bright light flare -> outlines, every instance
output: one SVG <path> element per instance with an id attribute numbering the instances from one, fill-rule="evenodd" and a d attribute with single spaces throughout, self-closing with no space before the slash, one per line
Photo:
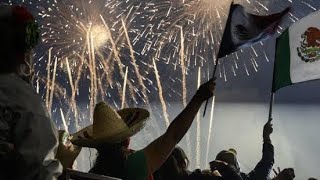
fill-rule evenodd
<path id="1" fill-rule="evenodd" d="M 90 33 L 93 39 L 94 45 L 95 48 L 99 48 L 103 46 L 106 42 L 107 43 L 110 38 L 110 35 L 106 29 L 103 25 L 95 25 L 90 29 Z"/>

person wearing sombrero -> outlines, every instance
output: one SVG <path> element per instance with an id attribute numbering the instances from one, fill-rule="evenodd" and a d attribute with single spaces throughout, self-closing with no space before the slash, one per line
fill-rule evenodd
<path id="1" fill-rule="evenodd" d="M 213 96 L 215 85 L 214 79 L 212 79 L 201 86 L 185 108 L 172 122 L 165 133 L 141 150 L 136 151 L 128 150 L 128 139 L 132 136 L 140 131 L 144 126 L 149 116 L 149 112 L 147 110 L 136 108 L 125 109 L 118 111 L 113 110 L 107 103 L 100 103 L 95 107 L 93 121 L 92 125 L 81 130 L 73 135 L 71 140 L 73 144 L 80 146 L 92 148 L 97 148 L 98 154 L 94 167 L 89 171 L 92 173 L 100 174 L 128 180 L 141 180 L 152 179 L 152 175 L 166 160 L 176 146 L 183 137 L 190 127 L 199 109 L 204 101 Z"/>
<path id="2" fill-rule="evenodd" d="M 0 3 L 0 101 L 0 179 L 7 180 L 55 180 L 62 173 L 62 167 L 59 161 L 55 157 L 58 145 L 58 132 L 54 124 L 50 119 L 47 112 L 42 104 L 41 98 L 36 94 L 28 80 L 32 72 L 32 68 L 33 64 L 32 59 L 33 54 L 32 50 L 37 44 L 39 40 L 39 35 L 37 23 L 31 13 L 25 8 L 21 6 L 11 6 Z"/>
<path id="3" fill-rule="evenodd" d="M 216 155 L 216 160 L 210 162 L 210 167 L 212 171 L 217 170 L 221 173 L 223 174 L 224 168 L 227 166 L 229 166 L 237 172 L 241 176 L 243 180 L 269 180 L 270 178 L 269 176 L 273 166 L 274 162 L 274 148 L 271 142 L 270 134 L 271 135 L 273 131 L 273 129 L 271 121 L 270 119 L 264 126 L 263 131 L 263 151 L 262 158 L 251 172 L 247 173 L 241 172 L 241 171 L 237 156 L 237 151 L 234 149 L 224 150 L 218 153 L 217 157 Z"/>

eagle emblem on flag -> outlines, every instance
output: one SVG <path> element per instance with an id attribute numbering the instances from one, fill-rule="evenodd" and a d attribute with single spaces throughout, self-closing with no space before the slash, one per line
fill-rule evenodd
<path id="1" fill-rule="evenodd" d="M 305 62 L 310 62 L 310 63 L 320 60 L 320 29 L 319 29 L 315 27 L 309 27 L 301 37 L 302 37 L 301 46 L 297 48 L 299 57 Z"/>

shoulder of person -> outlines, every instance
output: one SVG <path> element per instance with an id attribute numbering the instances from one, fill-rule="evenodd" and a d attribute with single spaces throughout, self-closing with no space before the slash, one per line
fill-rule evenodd
<path id="1" fill-rule="evenodd" d="M 32 113 L 47 117 L 48 115 L 43 105 L 43 101 L 41 99 L 39 95 L 37 95 L 35 91 L 30 84 L 26 83 L 26 82 L 16 75 L 12 74 L 8 74 L 10 75 L 0 75 L 0 105 L 5 106 L 14 107 L 19 111 L 32 112 Z"/>

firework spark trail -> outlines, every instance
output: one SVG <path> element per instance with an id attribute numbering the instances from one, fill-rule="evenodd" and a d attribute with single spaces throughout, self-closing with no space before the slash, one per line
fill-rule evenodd
<path id="1" fill-rule="evenodd" d="M 121 74 L 122 79 L 124 79 L 125 73 L 124 75 L 123 66 L 124 66 L 121 61 L 120 56 L 120 54 L 117 49 L 118 49 L 115 42 L 114 41 L 112 37 L 112 34 L 108 25 L 102 16 L 100 16 L 104 24 L 109 35 L 110 39 L 109 39 L 112 45 L 112 50 L 115 56 L 116 62 L 120 71 L 120 76 Z M 131 95 L 134 100 L 135 98 L 135 94 L 133 89 L 134 89 L 132 84 L 129 80 L 128 82 L 129 90 Z M 111 66 L 109 65 L 105 66 L 108 67 L 112 67 L 113 66 L 111 63 Z M 120 92 L 119 91 L 119 95 L 122 96 L 122 93 Z"/>
<path id="2" fill-rule="evenodd" d="M 216 64 L 218 65 L 218 69 L 219 77 L 222 78 L 223 76 L 222 77 L 221 65 L 221 61 L 218 61 Z"/>
<path id="3" fill-rule="evenodd" d="M 45 100 L 46 104 L 46 107 L 49 108 L 49 99 L 50 95 L 49 97 L 50 91 L 50 81 L 48 80 L 52 79 L 50 77 L 51 67 L 50 69 L 51 59 L 52 48 L 50 48 L 48 52 L 50 53 L 48 53 L 48 57 L 47 70 L 46 68 L 47 74 L 47 79 L 46 88 L 47 86 L 46 92 L 46 96 Z"/>
<path id="4" fill-rule="evenodd" d="M 258 73 L 258 68 L 257 70 L 258 67 L 256 63 L 254 58 L 252 57 L 253 58 L 249 58 L 251 59 L 251 63 L 256 73 L 257 71 Z"/>
<path id="5" fill-rule="evenodd" d="M 104 80 L 105 76 L 102 75 L 106 72 L 106 69 L 104 67 L 102 62 L 98 62 L 98 66 L 100 70 L 104 70 L 103 71 L 102 73 L 97 73 L 97 89 L 98 87 L 97 91 L 101 91 L 100 92 L 100 94 L 99 98 L 101 98 L 103 102 L 104 100 L 105 102 L 105 96 L 107 95 L 105 91 L 105 90 L 109 88 L 109 87 L 108 83 L 104 84 L 102 83 Z M 99 52 L 98 55 L 99 56 L 101 57 L 101 55 Z M 98 96 L 99 94 L 98 92 L 97 92 Z M 103 59 L 105 58 L 100 58 Z"/>
<path id="6" fill-rule="evenodd" d="M 214 110 L 215 106 L 215 96 L 213 96 L 212 104 L 211 109 L 210 117 L 209 126 L 208 136 L 207 143 L 206 156 L 205 160 L 206 158 L 206 162 L 209 162 L 209 158 L 208 160 L 209 157 L 208 154 L 209 156 L 209 152 L 211 144 L 211 137 L 213 136 L 212 133 L 213 117 Z"/>
<path id="7" fill-rule="evenodd" d="M 112 55 L 112 53 L 114 54 L 117 61 L 119 62 L 120 61 L 121 63 L 120 55 L 118 54 L 120 54 L 116 45 L 117 43 L 113 40 L 111 31 L 103 16 L 101 14 L 100 17 L 105 27 L 110 38 L 111 39 L 109 39 L 112 46 L 112 52 L 108 58 L 107 62 L 111 61 Z M 114 66 L 110 66 L 111 69 Z M 121 37 L 120 35 L 119 37 Z M 107 65 L 106 67 L 108 67 Z"/>
<path id="8" fill-rule="evenodd" d="M 49 115 L 51 116 L 53 101 L 53 96 L 55 88 L 55 81 L 56 77 L 57 63 L 58 59 L 56 58 L 55 57 L 54 68 L 53 72 L 52 83 L 50 89 L 50 96 L 49 105 L 48 112 L 49 110 Z"/>
<path id="9" fill-rule="evenodd" d="M 198 111 L 196 121 L 197 128 L 196 133 L 196 168 L 200 168 L 201 162 L 200 163 L 201 153 L 200 155 L 201 151 L 201 147 L 200 149 L 201 141 L 201 129 L 200 118 L 200 114 Z M 200 87 L 201 83 L 201 67 L 199 67 L 198 72 L 198 79 L 197 90 Z"/>
<path id="10" fill-rule="evenodd" d="M 250 76 L 246 63 L 244 63 L 244 67 L 246 71 L 247 76 Z"/>
<path id="11" fill-rule="evenodd" d="M 82 71 L 81 71 L 84 65 L 84 63 L 80 63 L 80 66 L 79 66 L 77 74 L 76 73 L 75 86 L 74 84 L 75 88 L 74 91 L 76 91 L 71 93 L 75 95 L 73 96 L 77 95 L 75 94 L 79 95 L 79 84 L 81 77 Z M 79 116 L 78 113 L 76 117 L 75 115 L 75 120 L 76 128 L 78 131 L 80 127 L 79 126 Z"/>
<path id="12" fill-rule="evenodd" d="M 257 68 L 259 68 L 259 64 L 257 62 L 256 58 L 252 57 L 254 58 L 252 58 L 254 63 Z"/>
<path id="13" fill-rule="evenodd" d="M 94 81 L 95 81 L 94 76 L 94 70 L 95 72 L 93 65 L 94 48 L 92 48 L 92 42 L 91 27 L 90 27 L 88 32 L 87 35 L 87 42 L 89 58 L 88 67 L 90 75 L 90 86 L 89 109 L 90 114 L 89 118 L 91 123 L 93 119 L 92 120 L 94 109 L 95 104 L 94 103 L 95 99 L 95 95 L 94 90 L 95 92 Z"/>
<path id="14" fill-rule="evenodd" d="M 39 94 L 40 90 L 39 78 L 38 80 L 37 78 L 36 83 L 36 93 Z"/>
<path id="15" fill-rule="evenodd" d="M 231 69 L 233 73 L 234 77 L 236 77 L 237 76 L 236 71 L 233 65 L 231 65 Z"/>
<path id="16" fill-rule="evenodd" d="M 94 43 L 92 34 L 91 33 L 91 37 L 90 41 L 91 40 L 92 56 L 92 68 L 91 68 L 93 72 L 93 80 L 94 94 L 93 98 L 94 96 L 93 103 L 94 105 L 97 104 L 98 88 L 98 84 L 97 86 L 98 81 L 97 76 L 97 72 L 95 51 L 95 45 Z"/>
<path id="17" fill-rule="evenodd" d="M 304 4 L 313 10 L 316 11 L 317 9 L 310 4 L 305 2 L 306 1 L 302 1 L 300 2 Z"/>
<path id="18" fill-rule="evenodd" d="M 168 118 L 168 116 L 166 104 L 165 100 L 164 100 L 162 87 L 159 74 L 156 63 L 154 58 L 153 57 L 153 62 L 154 72 L 156 79 L 158 87 L 158 91 L 160 100 L 162 106 L 163 114 L 166 126 L 167 127 L 169 127 L 170 122 Z"/>
<path id="19" fill-rule="evenodd" d="M 102 98 L 104 100 L 106 93 L 104 89 L 108 89 L 108 87 L 112 87 L 110 88 L 113 89 L 113 84 L 112 75 L 113 75 L 112 73 L 114 69 L 113 64 L 111 65 L 107 63 L 110 62 L 113 56 L 113 51 L 111 51 L 106 60 L 104 56 L 104 55 L 99 52 L 98 51 L 98 56 L 100 56 L 100 59 L 105 59 L 99 62 L 102 64 L 101 70 L 102 68 L 103 72 L 100 76 L 99 81 L 100 85 L 101 83 L 100 89 Z M 120 97 L 122 94 L 121 89 L 118 88 L 118 93 Z M 107 83 L 106 84 L 102 84 L 104 77 L 105 77 Z M 117 38 L 117 40 L 116 43 L 118 40 Z M 111 36 L 110 38 L 112 38 Z M 113 60 L 112 62 L 114 62 Z M 103 86 L 104 85 L 104 88 Z"/>
<path id="20" fill-rule="evenodd" d="M 69 84 L 73 84 L 73 87 L 71 87 L 71 95 L 69 104 L 70 104 L 69 110 L 68 111 L 68 115 L 70 112 L 70 110 L 73 111 L 74 119 L 73 117 L 76 129 L 78 130 L 80 129 L 79 122 L 81 120 L 79 114 L 78 107 L 76 99 L 76 95 L 80 96 L 79 95 L 79 83 L 81 79 L 82 73 L 83 75 L 83 70 L 82 70 L 84 66 L 88 66 L 87 61 L 86 63 L 84 59 L 84 55 L 77 55 L 77 57 L 80 63 L 79 64 L 76 69 L 75 67 L 75 73 L 72 73 L 71 70 L 69 62 L 69 60 L 67 57 L 66 60 L 67 71 L 69 78 L 69 82 L 72 82 Z M 75 77 L 73 81 L 72 74 L 75 74 Z M 72 109 L 73 107 L 75 109 L 73 110 Z M 73 83 L 74 81 L 74 85 Z M 68 116 L 69 118 L 69 114 Z"/>
<path id="21" fill-rule="evenodd" d="M 264 52 L 263 51 L 264 55 L 264 56 L 267 62 L 271 62 L 270 61 L 266 53 Z"/>
<path id="22" fill-rule="evenodd" d="M 254 53 L 256 57 L 260 57 L 259 56 L 256 51 L 254 47 L 251 45 L 251 48 Z"/>
<path id="23" fill-rule="evenodd" d="M 74 88 L 72 74 L 70 69 L 69 60 L 70 59 L 66 58 L 66 63 L 68 75 L 70 85 L 72 93 L 73 92 L 75 91 Z M 73 108 L 75 108 L 74 106 Z"/>
<path id="24" fill-rule="evenodd" d="M 66 96 L 66 91 L 64 87 L 62 87 L 56 83 L 55 86 L 54 98 L 55 97 L 61 98 L 59 99 L 62 103 L 62 100 L 66 100 L 64 101 L 67 102 L 67 99 L 64 98 L 68 98 Z M 39 81 L 39 85 L 41 83 L 46 84 L 48 80 L 47 81 L 46 78 L 42 77 L 37 77 L 37 81 Z M 49 79 L 50 83 L 52 83 L 52 80 L 50 80 Z M 44 96 L 41 97 L 44 98 Z M 62 98 L 59 97 L 64 97 Z"/>
<path id="25" fill-rule="evenodd" d="M 95 106 L 97 104 L 98 90 L 98 86 L 97 71 L 95 50 L 96 50 L 95 46 L 96 46 L 94 39 L 94 36 L 98 36 L 96 35 L 97 34 L 93 35 L 93 31 L 90 31 L 90 38 L 91 56 L 91 68 L 89 67 L 90 72 L 91 70 L 92 75 L 90 79 L 93 83 L 93 95 L 91 101 L 92 99 L 92 104 Z M 92 112 L 91 117 L 93 117 L 94 107 L 91 108 L 93 108 Z M 101 45 L 101 42 L 100 43 Z M 89 52 L 90 54 L 90 51 Z"/>
<path id="26" fill-rule="evenodd" d="M 53 94 L 54 94 L 54 97 L 59 98 L 57 99 L 61 101 L 64 100 L 63 102 L 68 103 L 68 97 L 66 97 L 66 89 L 62 86 L 57 83 L 55 83 L 54 86 L 54 90 L 55 90 Z M 49 81 L 45 78 L 40 76 L 40 77 L 37 78 L 37 81 L 41 82 L 41 83 L 45 84 Z M 52 79 L 51 80 L 50 78 L 49 83 L 52 84 Z M 62 97 L 64 98 L 61 98 Z"/>
<path id="27" fill-rule="evenodd" d="M 146 100 L 146 104 L 149 104 L 149 100 L 148 99 L 146 87 L 144 84 L 142 75 L 140 74 L 139 67 L 136 62 L 136 59 L 134 55 L 134 50 L 130 40 L 128 32 L 125 24 L 123 20 L 124 19 L 121 19 L 123 28 L 124 30 L 127 41 L 127 43 L 129 47 L 131 60 L 135 70 L 135 73 L 137 76 L 139 83 L 142 88 L 143 98 L 145 102 Z"/>
<path id="28" fill-rule="evenodd" d="M 70 69 L 69 60 L 70 59 L 66 58 L 66 63 L 67 69 L 69 80 L 70 85 L 71 89 L 71 96 L 70 100 L 71 104 L 71 110 L 73 111 L 76 122 L 75 120 L 75 126 L 78 131 L 79 125 L 77 119 L 78 119 L 78 115 L 77 104 L 75 98 L 76 93 L 76 89 L 75 89 L 76 87 L 73 82 L 72 74 Z"/>
<path id="29" fill-rule="evenodd" d="M 184 46 L 185 46 L 184 43 L 184 36 L 183 29 L 184 28 L 180 27 L 181 33 L 180 31 L 181 36 L 180 39 L 181 37 L 180 43 L 181 41 L 180 56 L 180 62 L 182 73 L 182 92 L 183 102 L 184 108 L 187 104 L 187 100 L 186 97 L 187 92 L 186 83 L 186 73 L 185 58 L 184 49 L 185 51 Z"/>
<path id="30" fill-rule="evenodd" d="M 122 100 L 121 109 L 123 109 L 125 104 L 125 99 L 126 95 L 125 97 L 126 91 L 127 81 L 128 71 L 128 67 L 126 67 L 125 76 L 125 77 L 123 85 L 123 89 L 122 93 L 123 91 Z"/>
<path id="31" fill-rule="evenodd" d="M 185 48 L 184 39 L 184 35 L 183 28 L 184 27 L 180 26 L 180 35 L 181 41 L 180 39 L 181 44 L 180 55 L 180 62 L 182 73 L 182 97 L 184 109 L 187 105 L 187 100 L 186 95 L 187 97 L 186 79 L 186 70 L 185 61 L 185 57 L 184 50 L 185 52 L 184 46 Z M 190 136 L 188 132 L 187 132 L 185 136 L 186 136 L 187 154 L 188 152 L 189 157 L 190 157 L 192 150 L 191 151 Z"/>
<path id="32" fill-rule="evenodd" d="M 226 83 L 227 79 L 227 78 L 225 66 L 223 63 L 223 74 L 224 80 Z"/>
<path id="33" fill-rule="evenodd" d="M 61 116 L 65 131 L 69 134 L 68 126 L 67 125 L 64 114 L 61 108 L 60 107 L 60 112 Z"/>

